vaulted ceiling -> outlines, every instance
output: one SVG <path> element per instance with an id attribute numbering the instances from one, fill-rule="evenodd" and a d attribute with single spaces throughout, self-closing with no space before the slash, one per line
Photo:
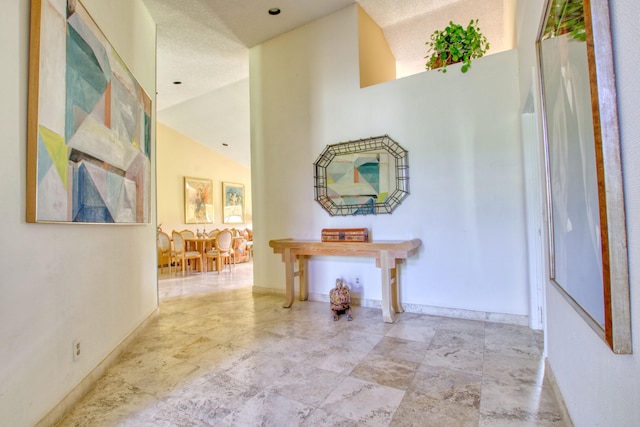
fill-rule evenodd
<path id="1" fill-rule="evenodd" d="M 355 0 L 274 0 L 267 3 L 263 0 L 189 0 L 143 0 L 157 25 L 157 101 L 158 121 L 246 166 L 250 167 L 249 100 L 249 48 L 284 33 L 354 4 Z M 491 45 L 491 54 L 512 48 L 513 18 L 508 6 L 514 0 L 356 0 L 360 5 L 382 28 L 396 58 L 398 78 L 424 71 L 425 42 L 434 30 L 442 28 L 451 20 L 463 24 L 477 18 Z M 267 12 L 275 6 L 282 12 L 274 17 Z"/>

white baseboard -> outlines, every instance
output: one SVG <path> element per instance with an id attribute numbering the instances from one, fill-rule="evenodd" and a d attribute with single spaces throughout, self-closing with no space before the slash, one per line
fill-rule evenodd
<path id="1" fill-rule="evenodd" d="M 551 367 L 548 362 L 548 358 L 545 358 L 545 378 L 552 389 L 553 394 L 560 409 L 562 413 L 564 422 L 566 427 L 572 427 L 573 424 L 561 392 L 559 388 Z"/>
<path id="2" fill-rule="evenodd" d="M 523 326 L 529 326 L 529 320 L 527 315 L 519 315 L 488 312 L 432 306 L 427 305 L 403 303 L 402 305 L 406 312 L 465 319 L 518 325 Z M 381 301 L 368 299 L 352 298 L 352 305 L 356 306 L 381 309 Z M 284 289 L 253 287 L 253 292 L 257 294 L 263 294 L 284 295 Z M 309 293 L 309 300 L 321 302 L 329 302 L 329 294 Z"/>
<path id="3" fill-rule="evenodd" d="M 159 315 L 159 308 L 157 308 L 132 332 L 113 350 L 75 387 L 48 413 L 36 424 L 36 427 L 45 427 L 54 426 L 89 392 L 96 383 L 116 361 L 128 346 L 145 330 L 149 323 Z"/>

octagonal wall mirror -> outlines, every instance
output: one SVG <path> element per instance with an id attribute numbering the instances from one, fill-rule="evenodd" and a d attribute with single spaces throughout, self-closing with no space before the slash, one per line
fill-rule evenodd
<path id="1" fill-rule="evenodd" d="M 390 213 L 409 195 L 408 151 L 387 135 L 327 145 L 314 164 L 315 172 L 315 199 L 331 216 L 340 215 L 361 215 Z"/>

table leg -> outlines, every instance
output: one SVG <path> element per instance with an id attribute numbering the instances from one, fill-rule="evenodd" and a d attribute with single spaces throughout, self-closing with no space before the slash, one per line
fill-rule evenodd
<path id="1" fill-rule="evenodd" d="M 200 263 L 199 268 L 200 266 L 200 272 L 206 272 L 206 268 L 204 264 L 205 262 L 206 264 L 206 255 L 205 244 L 206 243 L 202 242 L 202 246 Z M 196 248 L 197 250 L 198 246 L 196 243 Z"/>
<path id="2" fill-rule="evenodd" d="M 381 297 L 382 301 L 382 313 L 384 322 L 389 323 L 393 323 L 396 317 L 394 307 L 392 307 L 392 300 L 394 296 L 392 294 L 392 270 L 390 267 L 389 255 L 387 251 L 381 251 L 380 254 L 381 281 L 382 289 L 382 293 Z"/>
<path id="3" fill-rule="evenodd" d="M 391 300 L 392 308 L 395 313 L 401 313 L 405 311 L 401 304 L 400 299 L 400 282 L 399 284 L 400 277 L 399 266 L 399 262 L 400 261 L 396 260 L 396 267 L 391 270 L 391 280 L 392 278 L 391 286 Z"/>
<path id="4" fill-rule="evenodd" d="M 291 250 L 289 248 L 285 248 L 283 256 L 283 260 L 285 264 L 285 301 L 284 308 L 288 308 L 292 306 L 294 297 L 294 268 L 296 256 L 291 254 Z"/>
<path id="5" fill-rule="evenodd" d="M 298 274 L 300 290 L 299 299 L 300 301 L 304 301 L 308 300 L 308 256 L 299 255 L 298 258 Z"/>

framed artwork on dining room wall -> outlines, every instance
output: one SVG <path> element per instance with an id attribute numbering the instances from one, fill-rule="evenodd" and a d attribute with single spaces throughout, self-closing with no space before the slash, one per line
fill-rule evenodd
<path id="1" fill-rule="evenodd" d="M 235 183 L 223 182 L 223 223 L 228 224 L 238 224 L 245 223 L 245 200 L 244 185 Z"/>
<path id="2" fill-rule="evenodd" d="M 185 224 L 212 224 L 214 215 L 213 208 L 213 188 L 212 181 L 208 179 L 195 178 L 191 177 L 184 177 L 185 219 Z"/>
<path id="3" fill-rule="evenodd" d="M 27 184 L 26 221 L 30 223 L 51 223 L 150 224 L 151 188 L 151 139 L 152 101 L 80 1 L 76 0 L 31 0 L 31 7 L 27 148 Z"/>

